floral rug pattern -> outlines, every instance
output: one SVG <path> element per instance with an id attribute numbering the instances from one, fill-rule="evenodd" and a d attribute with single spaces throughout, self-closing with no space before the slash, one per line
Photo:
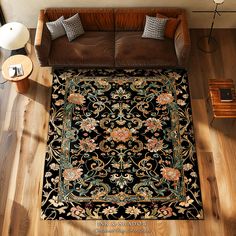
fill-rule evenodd
<path id="1" fill-rule="evenodd" d="M 42 219 L 94 219 L 98 220 L 139 219 L 203 219 L 203 214 L 193 133 L 190 98 L 186 71 L 181 69 L 172 70 L 168 69 L 150 70 L 133 69 L 129 70 L 108 70 L 104 69 L 90 70 L 71 69 L 66 71 L 58 70 L 54 71 L 48 141 L 48 148 L 46 154 L 42 203 Z"/>

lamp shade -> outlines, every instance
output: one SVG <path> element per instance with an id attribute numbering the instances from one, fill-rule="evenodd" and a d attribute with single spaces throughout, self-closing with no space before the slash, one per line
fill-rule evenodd
<path id="1" fill-rule="evenodd" d="M 221 4 L 225 1 L 223 0 L 215 0 L 213 1 L 217 4 Z"/>
<path id="2" fill-rule="evenodd" d="M 17 22 L 12 22 L 4 25 L 0 28 L 0 46 L 5 49 L 12 50 L 17 50 L 15 49 L 23 48 L 29 39 L 29 32 L 27 28 L 22 24 Z"/>

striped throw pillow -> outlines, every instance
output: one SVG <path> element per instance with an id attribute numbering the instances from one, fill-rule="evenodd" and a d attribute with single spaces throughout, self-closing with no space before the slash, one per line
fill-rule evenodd
<path id="1" fill-rule="evenodd" d="M 46 25 L 50 33 L 52 41 L 53 40 L 54 40 L 66 34 L 64 27 L 63 28 L 62 21 L 64 20 L 64 16 L 61 16 L 61 17 L 54 21 L 50 22 L 46 22 Z"/>
<path id="2" fill-rule="evenodd" d="M 150 38 L 163 40 L 164 38 L 165 28 L 167 21 L 167 19 L 165 18 L 162 19 L 154 17 L 146 16 L 146 20 L 144 30 L 142 37 L 145 38 Z"/>
<path id="3" fill-rule="evenodd" d="M 62 23 L 65 29 L 67 37 L 70 42 L 72 41 L 79 36 L 83 34 L 84 34 L 84 30 L 78 13 L 73 16 L 67 19 L 62 21 Z"/>

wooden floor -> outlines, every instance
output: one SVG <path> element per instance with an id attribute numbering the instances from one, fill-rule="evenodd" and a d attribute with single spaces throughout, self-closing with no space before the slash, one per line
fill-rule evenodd
<path id="1" fill-rule="evenodd" d="M 13 85 L 9 83 L 0 86 L 0 223 L 0 231 L 2 236 L 12 235 L 17 236 L 71 236 L 112 235 L 184 236 L 231 236 L 236 235 L 236 120 L 230 119 L 215 120 L 213 126 L 209 126 L 209 119 L 206 104 L 208 79 L 233 79 L 236 85 L 236 30 L 216 30 L 214 34 L 220 46 L 215 53 L 207 54 L 199 51 L 196 45 L 199 38 L 207 32 L 203 30 L 191 30 L 192 51 L 189 71 L 189 75 L 196 142 L 205 219 L 200 221 L 142 221 L 124 222 L 124 226 L 120 226 L 109 221 L 40 221 L 40 212 L 42 181 L 49 115 L 50 89 L 52 77 L 50 68 L 39 68 L 35 56 L 32 43 L 27 46 L 34 64 L 34 70 L 30 80 L 30 89 L 25 95 L 17 94 Z M 8 56 L 8 52 L 0 50 L 0 64 Z M 33 43 L 34 31 L 31 31 L 31 38 Z"/>

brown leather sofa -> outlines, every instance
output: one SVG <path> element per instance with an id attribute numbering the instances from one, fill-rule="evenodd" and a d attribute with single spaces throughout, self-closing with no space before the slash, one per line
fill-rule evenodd
<path id="1" fill-rule="evenodd" d="M 151 8 L 58 8 L 49 8 L 40 11 L 36 33 L 35 44 L 36 55 L 41 66 L 93 68 L 140 68 L 163 67 L 183 67 L 187 65 L 190 49 L 190 39 L 186 17 L 185 10 L 178 8 L 156 8 Z M 146 15 L 152 16 L 156 16 L 156 12 L 169 17 L 178 17 L 180 20 L 173 40 L 166 38 L 165 40 L 147 39 L 141 37 L 144 29 Z M 76 13 L 79 13 L 81 21 L 86 33 L 73 41 L 69 42 L 66 36 L 57 39 L 52 41 L 48 30 L 45 23 L 48 21 L 54 21 L 63 15 L 65 18 L 70 17 Z"/>

